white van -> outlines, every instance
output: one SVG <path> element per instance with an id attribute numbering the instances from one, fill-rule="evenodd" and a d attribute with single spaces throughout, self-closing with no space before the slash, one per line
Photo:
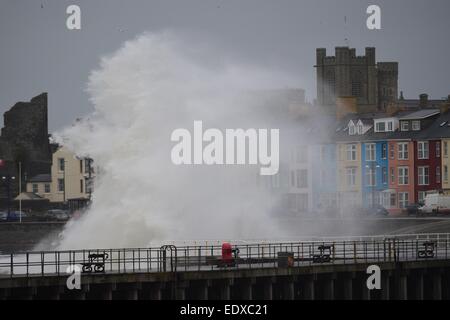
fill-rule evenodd
<path id="1" fill-rule="evenodd" d="M 442 213 L 446 212 L 450 212 L 450 196 L 436 193 L 432 193 L 434 194 L 430 194 L 426 195 L 425 200 L 425 204 L 419 209 L 424 213 L 440 212 Z"/>

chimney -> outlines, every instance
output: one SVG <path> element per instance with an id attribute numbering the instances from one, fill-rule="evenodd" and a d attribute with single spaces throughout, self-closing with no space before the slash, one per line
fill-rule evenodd
<path id="1" fill-rule="evenodd" d="M 423 108 L 427 107 L 428 103 L 428 94 L 420 94 L 419 98 L 420 98 L 419 106 L 422 108 Z"/>
<path id="2" fill-rule="evenodd" d="M 442 114 L 443 113 L 448 112 L 450 108 L 450 94 L 447 99 L 448 100 L 444 100 L 441 104 L 439 108 Z"/>

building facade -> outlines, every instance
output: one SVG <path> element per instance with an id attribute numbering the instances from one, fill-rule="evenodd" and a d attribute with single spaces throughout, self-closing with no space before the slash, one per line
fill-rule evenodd
<path id="1" fill-rule="evenodd" d="M 53 153 L 51 170 L 51 174 L 44 174 L 33 177 L 27 181 L 26 187 L 26 191 L 47 199 L 51 202 L 64 203 L 70 201 L 84 201 L 90 199 L 92 191 L 92 185 L 93 173 L 92 160 L 89 158 L 78 157 L 66 147 L 62 146 Z"/>

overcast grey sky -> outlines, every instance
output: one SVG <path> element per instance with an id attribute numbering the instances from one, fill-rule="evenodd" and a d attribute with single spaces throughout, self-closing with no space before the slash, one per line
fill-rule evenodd
<path id="1" fill-rule="evenodd" d="M 325 47 L 331 55 L 335 46 L 349 45 L 357 49 L 357 54 L 363 54 L 365 46 L 376 46 L 378 61 L 399 61 L 399 87 L 408 98 L 416 98 L 421 92 L 428 92 L 433 99 L 450 95 L 449 35 L 450 31 L 450 1 L 446 0 L 327 0 L 138 0 L 0 0 L 0 113 L 4 112 L 18 101 L 26 101 L 43 91 L 49 91 L 49 130 L 56 130 L 91 111 L 92 107 L 85 92 L 86 83 L 90 70 L 97 67 L 101 56 L 115 51 L 124 42 L 145 31 L 174 30 L 192 38 L 192 45 L 203 42 L 211 43 L 226 55 L 243 62 L 247 61 L 298 76 L 298 87 L 306 88 L 308 100 L 315 99 L 315 47 Z M 71 4 L 79 4 L 82 14 L 82 28 L 79 32 L 66 30 L 66 7 Z M 382 11 L 382 31 L 371 31 L 366 28 L 366 9 L 369 4 L 378 4 Z"/>

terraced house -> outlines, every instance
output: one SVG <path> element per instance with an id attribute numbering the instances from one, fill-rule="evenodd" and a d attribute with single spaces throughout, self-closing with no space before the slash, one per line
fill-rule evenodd
<path id="1" fill-rule="evenodd" d="M 431 133 L 431 129 L 433 124 L 439 116 L 441 110 L 437 109 L 424 109 L 404 115 L 399 116 L 399 130 L 393 133 L 389 138 L 390 142 L 391 156 L 389 163 L 391 174 L 391 181 L 390 186 L 394 191 L 391 195 L 392 203 L 390 210 L 393 212 L 399 212 L 411 203 L 423 202 L 427 192 L 432 191 L 437 191 L 441 189 L 441 144 L 440 139 L 435 139 Z"/>
<path id="2" fill-rule="evenodd" d="M 370 120 L 364 120 L 356 118 L 344 119 L 338 126 L 336 130 L 337 170 L 337 200 L 341 216 L 351 215 L 357 211 L 362 205 L 362 187 L 361 148 L 361 142 L 364 138 L 364 134 L 371 128 Z"/>

